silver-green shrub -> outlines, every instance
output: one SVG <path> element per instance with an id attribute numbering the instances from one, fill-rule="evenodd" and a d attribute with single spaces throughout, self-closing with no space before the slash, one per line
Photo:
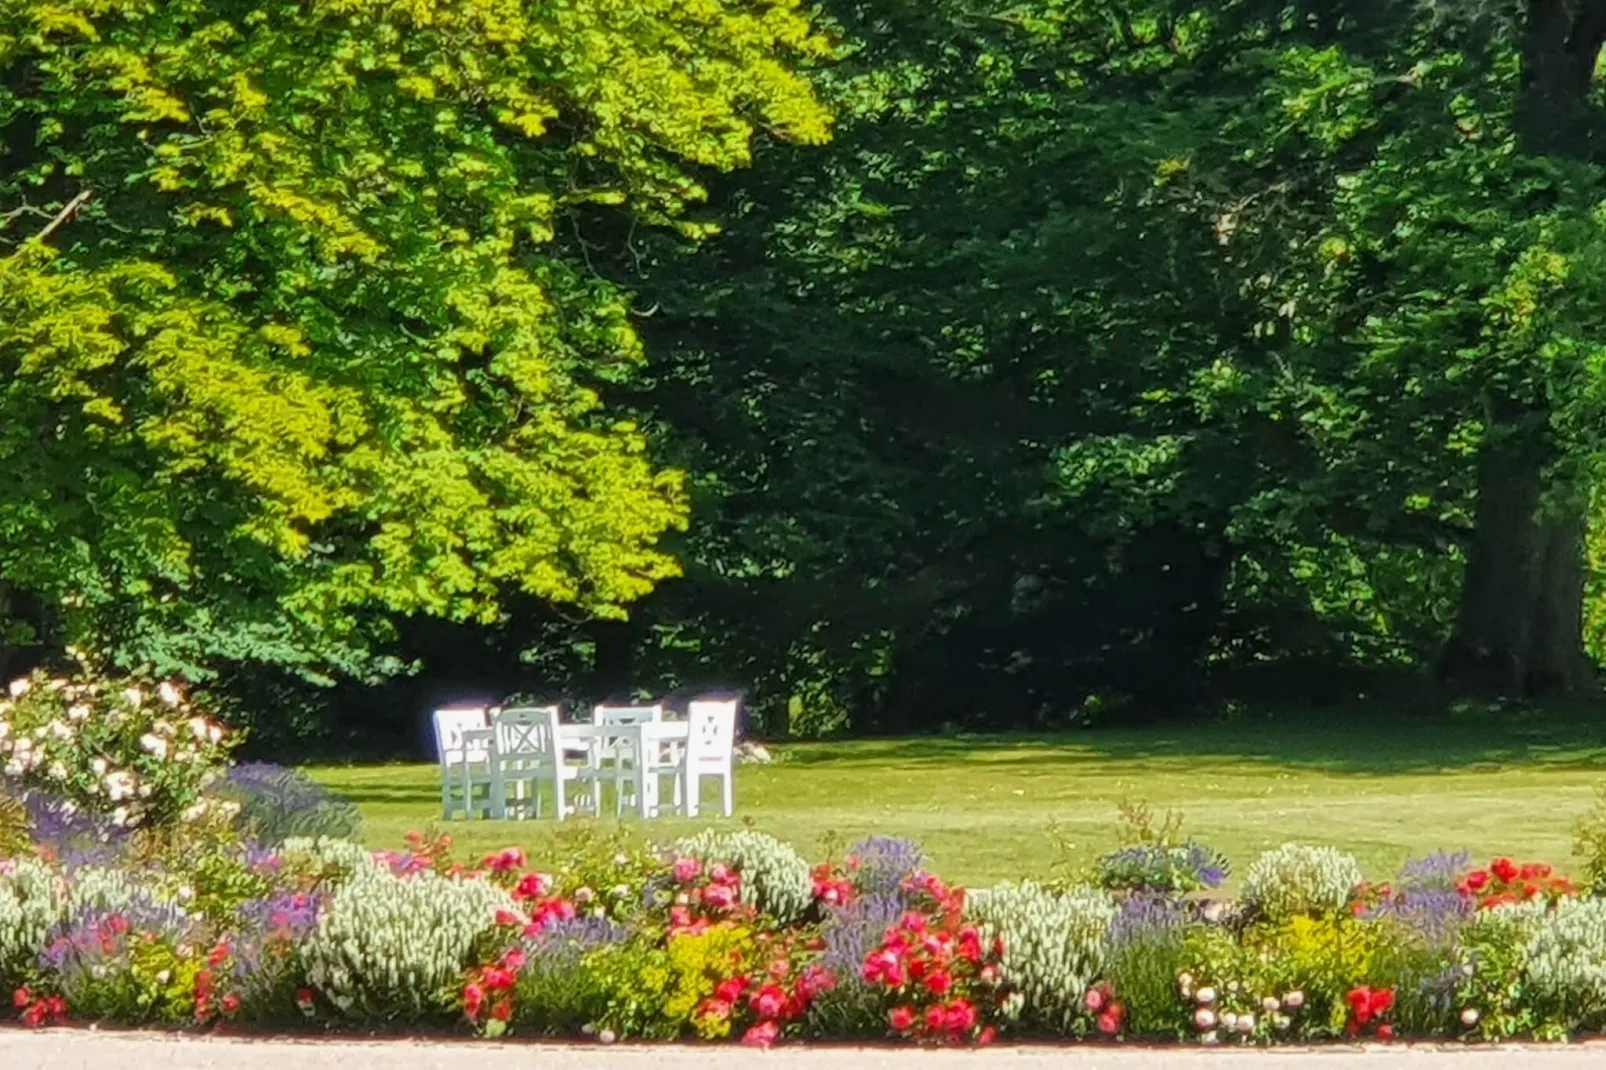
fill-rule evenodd
<path id="1" fill-rule="evenodd" d="M 1265 853 L 1251 865 L 1245 876 L 1240 899 L 1266 920 L 1281 921 L 1298 915 L 1334 913 L 1343 910 L 1349 902 L 1354 888 L 1363 880 L 1360 867 L 1353 856 L 1332 848 L 1289 843 Z"/>
<path id="2" fill-rule="evenodd" d="M 401 878 L 382 868 L 359 869 L 335 892 L 329 906 L 300 951 L 308 979 L 346 1016 L 364 1021 L 430 1015 L 446 1011 L 476 939 L 493 925 L 498 909 L 515 909 L 509 894 L 483 880 L 450 878 L 428 872 Z"/>
<path id="3" fill-rule="evenodd" d="M 0 984 L 8 993 L 44 945 L 45 935 L 60 919 L 68 902 L 65 881 L 44 864 L 28 858 L 20 858 L 0 865 L 0 928 Z"/>
<path id="4" fill-rule="evenodd" d="M 1586 899 L 1561 901 L 1552 912 L 1536 917 L 1525 952 L 1529 990 L 1552 1023 L 1571 1031 L 1583 1028 L 1599 1028 L 1606 1020 L 1606 899 Z"/>
<path id="5" fill-rule="evenodd" d="M 810 866 L 794 848 L 766 834 L 750 831 L 727 832 L 708 830 L 694 837 L 679 841 L 674 848 L 678 854 L 695 858 L 706 864 L 721 862 L 736 869 L 741 877 L 740 887 L 742 899 L 783 925 L 796 921 L 809 909 L 813 899 L 813 885 Z"/>
<path id="6" fill-rule="evenodd" d="M 278 848 L 278 854 L 288 864 L 295 867 L 308 867 L 334 873 L 340 882 L 360 873 L 375 873 L 387 870 L 387 866 L 376 858 L 371 850 L 357 843 L 342 839 L 323 837 L 292 837 L 284 841 Z"/>
<path id="7" fill-rule="evenodd" d="M 1057 891 L 1029 881 L 1003 884 L 970 893 L 966 905 L 967 915 L 982 928 L 987 942 L 999 937 L 1003 942 L 1002 968 L 1005 979 L 1022 998 L 1007 1008 L 1026 1027 L 1060 1031 L 1070 1028 L 1077 1018 L 1086 989 L 1097 980 L 1104 964 L 1106 931 L 1118 911 L 1106 891 L 1082 886 Z"/>

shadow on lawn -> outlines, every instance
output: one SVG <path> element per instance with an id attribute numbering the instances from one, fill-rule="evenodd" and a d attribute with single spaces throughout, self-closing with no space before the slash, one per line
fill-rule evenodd
<path id="1" fill-rule="evenodd" d="M 869 740 L 842 745 L 797 746 L 788 750 L 785 764 L 921 767 L 983 762 L 1018 771 L 1062 772 L 1078 763 L 1120 761 L 1159 766 L 1193 761 L 1260 763 L 1355 775 L 1419 774 L 1533 766 L 1549 770 L 1606 769 L 1606 723 L 1573 715 L 1511 713 L 1454 716 L 1417 716 L 1370 713 L 1225 724 L 1004 735 L 968 735 Z"/>

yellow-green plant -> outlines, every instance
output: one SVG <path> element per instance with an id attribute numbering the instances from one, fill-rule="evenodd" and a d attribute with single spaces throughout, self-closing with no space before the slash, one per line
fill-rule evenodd
<path id="1" fill-rule="evenodd" d="M 613 616 L 678 568 L 657 540 L 687 519 L 680 476 L 651 462 L 640 427 L 604 407 L 601 389 L 628 376 L 643 356 L 625 295 L 588 268 L 585 230 L 605 219 L 671 225 L 693 238 L 713 229 L 684 211 L 707 196 L 697 175 L 746 165 L 756 131 L 809 143 L 826 139 L 829 116 L 797 68 L 827 54 L 799 0 L 568 0 L 538 4 L 504 0 L 302 0 L 240 7 L 203 0 L 3 0 L 0 14 L 0 358 L 8 387 L 0 406 L 0 453 L 10 478 L 0 500 L 0 568 L 12 590 L 40 595 L 66 633 L 125 663 L 199 674 L 208 658 L 274 662 L 302 672 L 367 666 L 368 607 L 490 622 L 510 591 Z"/>

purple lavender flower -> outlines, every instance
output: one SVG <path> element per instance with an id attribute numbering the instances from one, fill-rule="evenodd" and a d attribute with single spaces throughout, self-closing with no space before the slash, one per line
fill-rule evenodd
<path id="1" fill-rule="evenodd" d="M 924 863 L 923 850 L 912 840 L 890 837 L 872 836 L 857 843 L 848 851 L 848 856 L 857 860 L 858 866 L 854 874 L 856 886 L 865 895 L 888 894 L 897 892 L 908 879 L 920 871 Z"/>
<path id="2" fill-rule="evenodd" d="M 1438 852 L 1421 859 L 1409 860 L 1401 867 L 1394 895 L 1362 913 L 1365 919 L 1391 919 L 1423 938 L 1429 946 L 1443 947 L 1453 942 L 1461 927 L 1474 913 L 1475 905 L 1457 889 L 1457 879 L 1469 863 L 1470 855 L 1466 852 L 1449 853 Z"/>
<path id="3" fill-rule="evenodd" d="M 1101 858 L 1099 862 L 1099 883 L 1107 888 L 1181 893 L 1220 886 L 1226 878 L 1229 868 L 1224 856 L 1204 845 L 1191 840 L 1179 845 L 1139 844 L 1120 849 Z"/>
<path id="4" fill-rule="evenodd" d="M 56 859 L 68 870 L 84 866 L 106 866 L 115 863 L 122 855 L 132 836 L 132 829 L 114 826 L 108 816 L 80 809 L 62 798 L 43 791 L 31 790 L 19 796 L 28 817 L 30 835 L 34 843 Z"/>
<path id="5" fill-rule="evenodd" d="M 1126 898 L 1107 929 L 1106 939 L 1111 949 L 1119 951 L 1133 946 L 1146 948 L 1181 944 L 1188 922 L 1188 913 L 1182 902 L 1171 895 L 1147 892 L 1139 892 Z"/>
<path id="6" fill-rule="evenodd" d="M 240 803 L 239 826 L 264 844 L 276 845 L 291 837 L 356 838 L 361 828 L 361 815 L 354 805 L 313 781 L 302 772 L 270 763 L 256 762 L 237 765 L 228 772 L 222 791 Z"/>
<path id="7" fill-rule="evenodd" d="M 895 925 L 908 907 L 907 896 L 900 890 L 866 893 L 846 905 L 831 910 L 821 933 L 825 946 L 819 963 L 838 979 L 839 985 L 861 985 L 860 968 L 866 957 L 880 946 L 887 929 Z"/>
<path id="8" fill-rule="evenodd" d="M 252 1000 L 261 1000 L 281 984 L 289 970 L 290 956 L 286 953 L 315 927 L 325 903 L 320 894 L 282 891 L 241 904 L 237 911 L 237 929 L 232 944 L 233 974 L 241 994 Z"/>

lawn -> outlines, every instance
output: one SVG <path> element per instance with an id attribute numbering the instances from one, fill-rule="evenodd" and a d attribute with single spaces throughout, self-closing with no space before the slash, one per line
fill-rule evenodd
<path id="1" fill-rule="evenodd" d="M 1478 856 L 1507 853 L 1569 866 L 1573 824 L 1591 805 L 1594 785 L 1606 781 L 1606 724 L 1592 720 L 1485 713 L 1458 718 L 1360 717 L 1033 736 L 982 736 L 796 744 L 778 748 L 778 762 L 738 771 L 736 826 L 744 822 L 791 842 L 813 859 L 831 845 L 872 833 L 907 836 L 923 842 L 938 872 L 971 884 L 1050 873 L 1067 845 L 1073 862 L 1086 862 L 1115 843 L 1116 804 L 1124 798 L 1184 812 L 1187 831 L 1226 852 L 1240 869 L 1260 851 L 1289 840 L 1328 842 L 1356 853 L 1370 876 L 1387 876 L 1406 855 L 1442 848 L 1469 848 Z M 470 853 L 518 843 L 538 858 L 558 827 L 553 821 L 439 823 L 437 772 L 431 764 L 315 768 L 316 778 L 356 800 L 365 815 L 365 835 L 374 846 L 398 846 L 405 831 L 435 825 L 452 832 L 456 846 Z M 630 822 L 659 841 L 724 820 Z"/>

